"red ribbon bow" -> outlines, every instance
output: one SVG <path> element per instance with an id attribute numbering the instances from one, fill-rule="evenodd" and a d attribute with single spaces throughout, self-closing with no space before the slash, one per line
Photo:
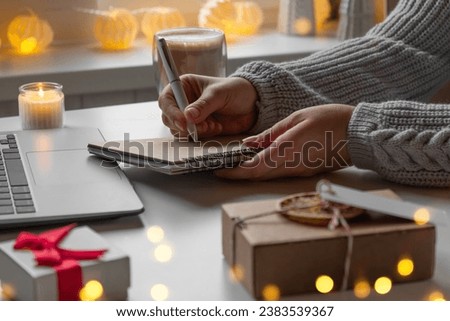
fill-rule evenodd
<path id="1" fill-rule="evenodd" d="M 13 249 L 30 249 L 33 253 L 38 266 L 50 266 L 57 272 L 58 288 L 58 292 L 59 300 L 70 301 L 74 301 L 79 300 L 79 291 L 83 288 L 82 275 L 82 270 L 77 260 L 94 260 L 100 258 L 106 250 L 77 250 L 61 249 L 58 245 L 77 224 L 72 224 L 66 226 L 41 233 L 37 235 L 27 232 L 21 232 L 16 239 Z"/>

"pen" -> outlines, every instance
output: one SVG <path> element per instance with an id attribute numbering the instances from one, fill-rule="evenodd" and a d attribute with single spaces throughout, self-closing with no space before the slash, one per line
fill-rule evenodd
<path id="1" fill-rule="evenodd" d="M 177 105 L 183 113 L 188 104 L 189 104 L 186 95 L 184 91 L 172 56 L 167 44 L 166 40 L 163 38 L 159 38 L 157 44 L 157 48 L 170 85 L 172 89 Z M 187 122 L 187 128 L 189 135 L 195 143 L 198 140 L 196 126 L 192 122 Z"/>

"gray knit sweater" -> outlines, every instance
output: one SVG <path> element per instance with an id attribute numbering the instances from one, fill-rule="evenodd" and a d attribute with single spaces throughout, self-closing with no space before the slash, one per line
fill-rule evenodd
<path id="1" fill-rule="evenodd" d="M 331 49 L 320 52 L 299 60 L 277 64 L 261 61 L 252 62 L 241 67 L 232 76 L 244 77 L 255 86 L 259 96 L 258 106 L 259 114 L 253 132 L 260 132 L 297 110 L 310 106 L 331 103 L 357 105 L 348 127 L 348 149 L 353 163 L 356 167 L 374 170 L 386 179 L 404 184 L 427 186 L 450 186 L 450 105 L 426 104 L 439 87 L 450 78 L 450 0 L 401 0 L 398 6 L 384 22 L 376 26 L 363 37 L 349 40 Z"/>

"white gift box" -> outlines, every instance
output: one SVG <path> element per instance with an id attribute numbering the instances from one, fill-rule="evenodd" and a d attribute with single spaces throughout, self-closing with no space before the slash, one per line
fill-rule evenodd
<path id="1" fill-rule="evenodd" d="M 90 281 L 98 281 L 101 285 L 103 290 L 96 299 L 103 300 L 126 300 L 128 296 L 127 292 L 130 285 L 130 258 L 120 250 L 112 246 L 97 233 L 88 227 L 76 227 L 60 242 L 59 247 L 72 250 L 97 250 L 104 249 L 108 250 L 97 260 L 78 260 L 82 270 L 82 282 L 84 286 Z M 58 279 L 55 269 L 50 266 L 37 266 L 32 250 L 14 250 L 15 240 L 0 243 L 0 279 L 3 290 L 3 296 L 15 300 L 58 300 L 59 296 L 58 289 Z"/>

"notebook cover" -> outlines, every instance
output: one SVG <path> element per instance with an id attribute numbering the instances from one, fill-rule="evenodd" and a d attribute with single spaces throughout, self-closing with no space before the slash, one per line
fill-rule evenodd
<path id="1" fill-rule="evenodd" d="M 196 142 L 180 139 L 173 137 L 156 138 L 119 141 L 111 141 L 99 143 L 92 143 L 88 145 L 89 152 L 101 157 L 112 159 L 138 166 L 149 167 L 154 170 L 166 173 L 174 174 L 215 169 L 227 166 L 234 166 L 243 160 L 253 156 L 258 150 L 244 146 L 241 139 L 246 136 L 220 136 L 218 137 L 210 138 L 206 141 Z"/>

